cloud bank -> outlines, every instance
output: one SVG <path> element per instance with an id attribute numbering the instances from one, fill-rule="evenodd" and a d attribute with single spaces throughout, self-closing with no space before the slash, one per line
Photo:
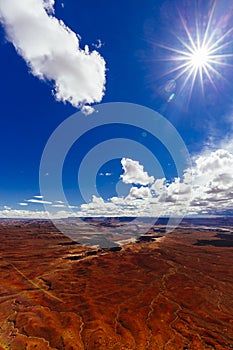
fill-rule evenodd
<path id="1" fill-rule="evenodd" d="M 41 204 L 46 203 L 59 210 L 52 215 L 53 218 L 60 218 L 70 216 L 129 216 L 136 217 L 145 216 L 156 217 L 160 216 L 209 215 L 218 215 L 233 214 L 233 153 L 227 150 L 221 149 L 211 152 L 205 152 L 197 157 L 193 161 L 193 167 L 185 170 L 182 178 L 176 178 L 169 183 L 165 178 L 157 179 L 145 172 L 143 166 L 137 161 L 126 158 L 122 158 L 122 167 L 124 171 L 121 177 L 122 181 L 131 185 L 128 194 L 124 197 L 113 197 L 106 200 L 100 197 L 94 195 L 90 203 L 83 204 L 78 208 L 74 206 L 66 206 L 62 201 L 58 200 L 53 203 L 45 200 L 39 196 L 33 198 L 19 204 L 27 203 L 29 205 Z M 39 218 L 48 218 L 47 211 L 33 210 L 15 210 L 8 206 L 4 206 L 2 212 L 0 209 L 0 217 Z M 73 209 L 72 215 L 69 209 Z"/>
<path id="2" fill-rule="evenodd" d="M 106 201 L 93 195 L 92 202 L 81 205 L 80 216 L 102 215 L 127 216 L 163 216 L 204 215 L 216 215 L 233 214 L 233 154 L 227 150 L 221 149 L 211 152 L 207 152 L 194 159 L 194 167 L 185 170 L 182 178 L 175 178 L 172 182 L 168 183 L 165 178 L 155 180 L 153 176 L 151 177 L 144 171 L 142 166 L 138 162 L 128 159 L 122 159 L 122 164 L 124 172 L 120 179 L 126 183 L 144 185 L 139 187 L 131 186 L 128 196 L 122 197 L 113 197 Z"/>
<path id="3" fill-rule="evenodd" d="M 106 69 L 104 60 L 96 50 L 90 52 L 87 44 L 83 50 L 79 47 L 80 37 L 54 16 L 54 0 L 0 0 L 0 20 L 5 30 L 8 41 L 12 42 L 17 52 L 26 62 L 32 74 L 42 80 L 53 82 L 53 93 L 57 101 L 68 102 L 77 107 L 101 101 L 104 94 L 105 86 L 105 75 Z"/>

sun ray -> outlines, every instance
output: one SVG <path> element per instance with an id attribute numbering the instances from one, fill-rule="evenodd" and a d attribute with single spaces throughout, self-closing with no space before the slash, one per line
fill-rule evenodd
<path id="1" fill-rule="evenodd" d="M 175 79 L 177 79 L 184 75 L 186 72 L 191 71 L 190 68 L 190 67 L 189 63 L 187 63 L 183 66 L 186 68 L 183 68 L 183 71 L 182 69 L 178 75 L 176 75 Z M 179 67 L 180 69 L 180 66 Z"/>
<path id="2" fill-rule="evenodd" d="M 213 6 L 211 8 L 209 18 L 208 20 L 206 29 L 204 35 L 202 44 L 204 45 L 202 46 L 208 46 L 208 44 L 207 39 L 212 41 L 212 35 L 214 35 L 212 31 L 212 34 L 209 34 L 212 22 L 213 22 L 214 13 L 216 8 L 216 1 L 214 1 Z"/>
<path id="3" fill-rule="evenodd" d="M 177 67 L 175 67 L 169 70 L 165 73 L 164 74 L 163 76 L 166 76 L 168 74 L 174 73 L 178 71 L 180 71 L 180 73 L 174 77 L 176 78 L 174 79 L 177 79 L 187 72 L 189 69 L 190 68 L 188 63 L 184 63 L 186 64 L 180 65 Z"/>
<path id="4" fill-rule="evenodd" d="M 218 46 L 221 41 L 223 41 L 227 36 L 233 32 L 233 28 L 230 29 L 223 35 L 212 44 L 212 46 L 209 46 L 209 50 L 211 51 L 213 47 L 217 46 L 215 47 L 217 48 L 213 51 L 217 51 L 224 47 L 229 46 L 230 42 L 232 42 L 232 40 L 230 41 L 225 42 L 224 45 L 220 46 Z"/>
<path id="5" fill-rule="evenodd" d="M 197 49 L 196 48 L 196 46 L 193 39 L 191 34 L 185 22 L 184 18 L 179 10 L 178 9 L 179 16 L 181 20 L 181 22 L 188 38 L 190 43 L 191 43 L 193 50 Z M 190 50 L 190 48 L 186 42 L 185 44 L 186 48 Z"/>
<path id="6" fill-rule="evenodd" d="M 207 79 L 216 91 L 217 89 L 216 80 L 226 81 L 223 70 L 229 67 L 233 68 L 233 54 L 231 46 L 233 39 L 230 37 L 233 32 L 233 27 L 227 28 L 223 31 L 221 24 L 221 16 L 217 21 L 216 12 L 217 2 L 214 1 L 208 13 L 208 20 L 206 21 L 207 16 L 201 14 L 200 8 L 197 6 L 195 12 L 194 25 L 189 27 L 185 18 L 179 9 L 177 9 L 180 22 L 182 26 L 183 32 L 178 34 L 173 31 L 172 32 L 179 45 L 176 47 L 165 44 L 157 44 L 163 49 L 171 53 L 160 60 L 170 62 L 170 66 L 164 75 L 168 74 L 170 75 L 174 74 L 173 79 L 181 79 L 179 91 L 182 92 L 190 83 L 187 95 L 190 100 L 195 85 L 198 80 L 201 90 L 201 92 L 204 96 L 205 87 Z"/>
<path id="7" fill-rule="evenodd" d="M 204 69 L 204 70 L 207 77 L 216 91 L 217 91 L 217 87 L 208 70 L 205 66 Z"/>
<path id="8" fill-rule="evenodd" d="M 176 35 L 175 34 L 176 39 L 178 39 L 183 46 L 187 48 L 186 49 L 189 51 L 185 52 L 184 50 L 180 50 L 182 54 L 182 55 L 186 55 L 190 53 L 191 52 L 195 51 L 194 50 L 190 45 L 187 45 L 189 44 L 184 41 L 186 40 L 183 40 L 180 36 Z"/>
<path id="9" fill-rule="evenodd" d="M 157 43 L 156 46 L 160 47 L 169 51 L 177 53 L 182 55 L 186 55 L 187 53 L 180 49 L 177 49 L 167 45 L 159 43 Z"/>
<path id="10" fill-rule="evenodd" d="M 191 97 L 195 82 L 197 73 L 197 71 L 196 69 L 192 77 L 192 82 L 190 86 L 188 101 L 189 104 Z M 203 91 L 203 81 L 202 74 L 201 72 L 201 76 L 200 80 L 201 84 L 201 88 Z"/>

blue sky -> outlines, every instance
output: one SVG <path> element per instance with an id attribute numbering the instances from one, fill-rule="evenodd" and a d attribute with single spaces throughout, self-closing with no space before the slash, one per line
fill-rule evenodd
<path id="1" fill-rule="evenodd" d="M 232 44 L 233 32 L 231 27 L 233 8 L 230 0 L 215 1 L 149 1 L 144 2 L 132 0 L 115 2 L 77 1 L 49 1 L 35 0 L 41 15 L 37 18 L 29 0 L 21 1 L 21 6 L 14 0 L 8 1 L 8 5 L 0 0 L 0 19 L 2 24 L 0 33 L 1 81 L 1 129 L 0 216 L 39 216 L 36 212 L 44 212 L 43 201 L 62 211 L 66 207 L 62 199 L 42 197 L 39 184 L 39 170 L 42 153 L 50 136 L 59 125 L 81 109 L 91 111 L 90 107 L 100 103 L 121 102 L 141 105 L 160 113 L 180 134 L 190 154 L 194 175 L 192 192 L 188 178 L 191 171 L 184 168 L 184 178 L 179 177 L 172 160 L 164 145 L 147 133 L 132 126 L 115 128 L 110 125 L 94 130 L 80 141 L 83 154 L 75 150 L 76 144 L 71 147 L 64 164 L 63 185 L 69 206 L 85 214 L 100 214 L 102 210 L 109 215 L 119 210 L 120 214 L 143 214 L 137 209 L 145 199 L 145 208 L 155 202 L 155 215 L 159 203 L 163 203 L 164 208 L 163 215 L 172 213 L 171 208 L 175 202 L 180 209 L 174 214 L 183 215 L 183 204 L 188 200 L 191 208 L 189 214 L 231 213 L 233 193 L 231 171 L 233 165 L 232 116 L 233 69 Z M 130 138 L 150 149 L 159 161 L 164 173 L 163 177 L 154 169 L 150 168 L 148 159 L 144 161 L 137 159 L 136 153 L 133 159 L 126 154 L 102 164 L 96 175 L 96 184 L 99 195 L 94 197 L 91 189 L 84 188 L 88 193 L 88 202 L 81 207 L 84 202 L 77 184 L 78 168 L 86 152 L 104 140 L 116 137 Z M 194 61 L 194 48 L 198 49 L 198 32 L 200 36 L 200 46 L 206 39 L 204 63 Z M 99 118 L 98 112 L 80 117 L 80 126 L 85 124 L 85 118 Z M 80 57 L 74 53 L 74 32 L 80 47 Z M 62 20 L 67 28 L 60 30 L 58 21 L 54 24 L 52 18 Z M 145 182 L 147 177 L 153 176 L 153 182 Z M 53 94 L 55 79 L 58 87 Z M 126 157 L 125 169 L 122 161 Z M 55 31 L 50 36 L 50 29 Z M 197 73 L 194 81 L 195 69 Z"/>

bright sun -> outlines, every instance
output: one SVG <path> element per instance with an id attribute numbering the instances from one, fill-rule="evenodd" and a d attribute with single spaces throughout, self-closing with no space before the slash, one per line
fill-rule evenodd
<path id="1" fill-rule="evenodd" d="M 179 11 L 179 15 L 183 29 L 183 33 L 180 35 L 174 34 L 179 43 L 176 48 L 162 44 L 158 45 L 172 54 L 166 56 L 161 60 L 173 62 L 173 68 L 167 71 L 166 75 L 170 74 L 175 81 L 182 78 L 182 82 L 180 85 L 180 92 L 186 87 L 190 98 L 196 81 L 198 77 L 202 92 L 204 94 L 204 86 L 207 80 L 210 82 L 213 87 L 217 90 L 216 82 L 216 78 L 223 79 L 223 67 L 233 67 L 233 65 L 229 63 L 229 58 L 233 59 L 233 54 L 231 50 L 233 27 L 226 29 L 219 34 L 222 29 L 221 21 L 216 19 L 215 13 L 216 7 L 216 2 L 214 2 L 209 14 L 207 23 L 206 21 L 201 22 L 200 18 L 201 14 L 197 15 L 195 19 L 195 24 L 193 27 L 189 28 L 185 19 Z"/>
<path id="2" fill-rule="evenodd" d="M 195 69 L 203 69 L 210 63 L 210 59 L 208 49 L 204 47 L 200 48 L 195 51 L 190 55 L 190 62 L 191 66 L 195 67 Z"/>

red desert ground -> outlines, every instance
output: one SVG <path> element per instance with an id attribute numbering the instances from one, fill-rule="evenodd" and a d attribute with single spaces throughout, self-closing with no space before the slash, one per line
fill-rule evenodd
<path id="1" fill-rule="evenodd" d="M 58 350 L 92 350 L 96 349 L 111 350 L 133 349 L 138 350 L 212 350 L 233 349 L 233 220 L 229 218 L 217 219 L 185 220 L 172 232 L 165 234 L 163 225 L 156 224 L 146 233 L 134 240 L 129 238 L 136 229 L 136 223 L 132 223 L 132 233 L 128 225 L 124 244 L 116 244 L 116 237 L 111 233 L 113 246 L 103 247 L 84 245 L 72 240 L 57 230 L 48 220 L 0 220 L 1 241 L 0 246 L 0 349 L 21 350 L 25 349 Z M 80 231 L 80 239 L 94 232 L 96 236 L 109 232 L 116 227 L 123 227 L 116 219 L 98 220 L 92 219 L 89 232 Z M 122 241 L 122 233 L 118 241 Z"/>

